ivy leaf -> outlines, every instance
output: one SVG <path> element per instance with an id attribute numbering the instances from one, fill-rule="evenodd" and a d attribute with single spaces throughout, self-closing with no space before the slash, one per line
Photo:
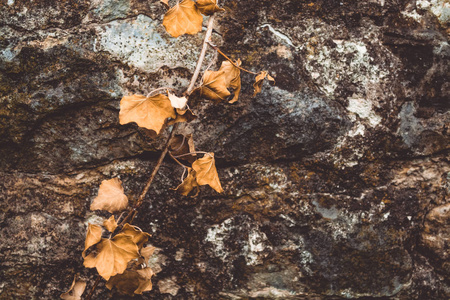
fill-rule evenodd
<path id="1" fill-rule="evenodd" d="M 185 136 L 183 135 L 175 135 L 171 142 L 169 146 L 169 149 L 172 155 L 176 157 L 182 155 L 179 159 L 185 160 L 191 163 L 195 161 L 196 157 L 195 159 L 196 154 L 191 152 L 195 152 L 195 149 L 192 135 L 190 134 Z"/>
<path id="2" fill-rule="evenodd" d="M 132 296 L 135 294 L 142 294 L 142 292 L 148 291 L 152 290 L 152 285 L 151 278 L 154 274 L 151 268 L 147 268 L 142 269 L 138 270 L 126 270 L 123 274 L 119 274 L 114 276 L 110 278 L 106 284 L 106 287 L 111 290 L 114 286 L 120 293 Z"/>
<path id="3" fill-rule="evenodd" d="M 128 199 L 124 192 L 121 181 L 117 178 L 102 181 L 98 192 L 98 196 L 94 200 L 90 207 L 90 210 L 105 210 L 112 213 L 126 209 L 128 205 Z"/>
<path id="4" fill-rule="evenodd" d="M 133 122 L 137 123 L 138 126 L 153 130 L 158 134 L 163 126 L 167 118 L 175 118 L 176 116 L 175 112 L 168 97 L 162 94 L 158 94 L 148 98 L 142 95 L 124 96 L 121 101 L 120 104 L 119 120 L 121 125 Z"/>
<path id="5" fill-rule="evenodd" d="M 240 72 L 239 68 L 235 67 L 232 63 L 228 61 L 224 61 L 218 71 L 206 71 L 203 77 L 203 84 L 200 88 L 200 94 L 206 98 L 212 100 L 224 100 L 231 94 L 228 90 L 228 88 L 234 88 L 234 95 L 233 99 L 228 102 L 231 103 L 237 102 L 241 88 Z M 239 58 L 235 64 L 240 67 L 241 63 Z"/>
<path id="6" fill-rule="evenodd" d="M 149 246 L 142 248 L 140 252 L 141 255 L 144 259 L 146 266 L 150 258 L 153 254 L 156 248 L 152 246 Z"/>
<path id="7" fill-rule="evenodd" d="M 196 3 L 196 5 L 202 14 L 209 16 L 216 12 L 223 11 L 225 11 L 226 10 L 217 6 L 217 0 L 198 0 Z"/>
<path id="8" fill-rule="evenodd" d="M 163 19 L 163 24 L 169 34 L 174 37 L 177 37 L 184 34 L 195 34 L 201 31 L 202 29 L 203 18 L 194 2 L 191 0 L 184 0 L 180 3 L 179 3 L 170 9 L 165 15 Z"/>
<path id="9" fill-rule="evenodd" d="M 66 300 L 81 300 L 81 297 L 86 287 L 86 281 L 82 280 L 77 281 L 75 277 L 71 286 L 69 290 L 66 292 L 60 295 L 60 298 Z"/>
<path id="10" fill-rule="evenodd" d="M 101 241 L 102 230 L 101 226 L 93 224 L 88 224 L 88 228 L 86 236 L 84 252 L 83 250 L 82 255 L 83 259 L 85 257 L 85 253 L 87 249 Z"/>
<path id="11" fill-rule="evenodd" d="M 193 114 L 193 112 L 189 109 L 184 110 L 180 109 L 176 109 L 177 113 L 177 114 L 176 118 L 171 120 L 166 124 L 171 125 L 172 125 L 176 123 L 185 122 L 190 122 L 198 118 L 197 117 L 197 116 Z"/>
<path id="12" fill-rule="evenodd" d="M 115 219 L 114 215 L 112 215 L 109 219 L 104 221 L 103 224 L 103 225 L 108 231 L 112 232 L 116 229 L 118 225 Z"/>
<path id="13" fill-rule="evenodd" d="M 120 232 L 122 234 L 128 235 L 132 237 L 132 241 L 138 246 L 138 250 L 142 248 L 143 244 L 147 242 L 149 237 L 151 235 L 147 233 L 142 231 L 139 227 L 130 225 L 131 224 L 126 223 Z"/>
<path id="14" fill-rule="evenodd" d="M 173 108 L 179 109 L 183 110 L 186 106 L 187 102 L 187 98 L 185 97 L 177 97 L 176 95 L 169 93 L 168 92 L 168 97 L 170 101 Z"/>
<path id="15" fill-rule="evenodd" d="M 254 90 L 254 92 L 253 97 L 257 96 L 255 95 L 261 92 L 263 82 L 266 77 L 269 81 L 275 82 L 275 79 L 271 76 L 269 75 L 267 71 L 261 71 L 255 78 L 255 83 L 253 84 Z"/>
<path id="16" fill-rule="evenodd" d="M 181 184 L 174 190 L 178 191 L 181 194 L 185 196 L 189 196 L 187 195 L 195 188 L 196 188 L 196 192 L 195 196 L 198 195 L 199 191 L 199 185 L 197 182 L 196 175 L 196 171 L 192 168 L 188 168 L 188 174 Z"/>
<path id="17" fill-rule="evenodd" d="M 84 258 L 84 266 L 88 268 L 96 268 L 100 276 L 102 276 L 105 280 L 109 280 L 111 276 L 122 273 L 126 270 L 128 262 L 135 258 L 139 258 L 138 247 L 133 241 L 132 236 L 126 234 L 120 233 L 112 239 L 108 239 L 102 238 L 101 242 L 97 244 L 96 251 L 91 253 Z"/>
<path id="18" fill-rule="evenodd" d="M 196 173 L 196 180 L 199 185 L 209 185 L 215 190 L 220 193 L 223 192 L 222 186 L 221 186 L 217 171 L 215 164 L 214 153 L 208 153 L 203 157 L 195 161 L 192 165 L 192 167 Z"/>

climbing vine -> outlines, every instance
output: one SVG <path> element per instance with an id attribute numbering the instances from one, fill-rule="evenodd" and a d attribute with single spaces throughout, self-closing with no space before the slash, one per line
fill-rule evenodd
<path id="1" fill-rule="evenodd" d="M 197 64 L 189 85 L 182 94 L 178 94 L 170 87 L 158 87 L 146 95 L 135 95 L 125 96 L 120 100 L 119 124 L 135 123 L 140 127 L 159 133 L 164 130 L 170 130 L 170 134 L 161 154 L 147 182 L 135 203 L 131 206 L 122 186 L 122 182 L 117 178 L 105 180 L 100 185 L 97 196 L 93 201 L 89 209 L 108 211 L 111 215 L 110 219 L 105 219 L 102 224 L 89 224 L 82 256 L 85 268 L 96 268 L 98 275 L 85 299 L 90 299 L 102 278 L 106 281 L 106 287 L 110 289 L 115 288 L 121 293 L 130 295 L 141 294 L 152 289 L 151 277 L 155 274 L 147 263 L 156 248 L 146 245 L 150 236 L 132 223 L 167 153 L 184 171 L 180 184 L 173 189 L 185 196 L 191 195 L 196 196 L 199 192 L 199 186 L 208 185 L 219 193 L 223 191 L 215 164 L 214 153 L 195 150 L 193 135 L 176 134 L 179 125 L 198 118 L 189 106 L 189 100 L 194 91 L 203 98 L 217 102 L 226 101 L 233 103 L 238 100 L 241 89 L 241 71 L 255 75 L 254 96 L 260 92 L 264 80 L 275 81 L 266 70 L 258 73 L 249 71 L 241 67 L 242 63 L 240 59 L 233 61 L 211 42 L 215 14 L 226 10 L 218 6 L 217 0 L 183 0 L 170 7 L 168 0 L 160 0 L 168 9 L 164 16 L 162 24 L 170 35 L 175 38 L 185 34 L 196 34 L 202 31 L 203 15 L 209 17 L 207 29 L 205 33 L 203 45 Z M 208 48 L 211 48 L 225 58 L 218 71 L 206 70 L 203 75 L 199 84 L 197 83 L 201 68 Z M 87 284 L 85 281 L 75 278 L 70 289 L 61 295 L 62 300 L 81 300 Z"/>

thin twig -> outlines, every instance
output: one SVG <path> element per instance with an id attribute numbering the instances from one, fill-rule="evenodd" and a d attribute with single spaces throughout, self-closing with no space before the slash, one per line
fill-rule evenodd
<path id="1" fill-rule="evenodd" d="M 212 156 L 210 153 L 202 151 L 194 151 L 189 153 L 188 153 L 175 156 L 173 157 L 178 158 L 185 156 L 195 154 L 202 154 L 209 155 L 211 158 Z"/>
<path id="2" fill-rule="evenodd" d="M 169 151 L 169 154 L 170 156 L 176 163 L 185 168 L 188 168 L 188 166 L 187 166 L 182 163 Z"/>
<path id="3" fill-rule="evenodd" d="M 95 281 L 93 286 L 90 291 L 90 292 L 85 299 L 86 300 L 90 300 L 93 295 L 94 292 L 99 283 L 100 283 L 100 279 L 103 278 L 99 275 L 97 275 L 96 281 Z"/>
<path id="4" fill-rule="evenodd" d="M 207 44 L 214 49 L 220 54 L 237 68 L 243 71 L 254 75 L 258 75 L 260 73 L 256 73 L 243 68 L 239 66 L 234 62 L 225 54 L 216 46 L 209 42 Z"/>
<path id="5" fill-rule="evenodd" d="M 212 32 L 214 23 L 214 18 L 216 17 L 212 14 L 209 18 L 207 28 L 205 35 L 201 52 L 192 78 L 190 84 L 185 92 L 186 95 L 189 95 L 193 89 L 200 73 L 202 64 L 205 57 L 208 46 L 208 43 L 211 37 Z"/>
<path id="6" fill-rule="evenodd" d="M 151 95 L 157 91 L 164 90 L 170 90 L 174 92 L 176 91 L 172 88 L 168 87 L 159 87 L 161 88 L 157 88 L 151 91 L 147 94 L 147 98 L 151 96 L 149 95 Z"/>

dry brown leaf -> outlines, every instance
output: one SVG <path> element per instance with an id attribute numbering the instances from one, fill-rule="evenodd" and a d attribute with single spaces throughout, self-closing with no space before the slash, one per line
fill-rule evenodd
<path id="1" fill-rule="evenodd" d="M 126 234 L 120 233 L 112 239 L 107 239 L 103 238 L 101 242 L 97 244 L 96 251 L 91 253 L 84 258 L 84 266 L 88 268 L 96 268 L 100 276 L 107 280 L 112 276 L 123 273 L 126 270 L 128 262 L 135 258 L 139 258 L 138 247 L 133 241 L 132 236 Z"/>
<path id="2" fill-rule="evenodd" d="M 145 264 L 147 264 L 150 258 L 153 254 L 156 248 L 152 246 L 148 246 L 141 249 L 140 252 L 141 255 L 144 259 Z"/>
<path id="3" fill-rule="evenodd" d="M 90 210 L 105 210 L 111 213 L 124 210 L 128 205 L 128 199 L 124 192 L 121 181 L 117 178 L 102 181 L 98 192 L 98 196 L 94 200 L 90 207 Z"/>
<path id="4" fill-rule="evenodd" d="M 120 232 L 121 234 L 125 234 L 131 236 L 133 241 L 138 247 L 140 249 L 142 248 L 143 244 L 147 242 L 149 237 L 151 236 L 147 233 L 142 231 L 139 227 L 131 225 L 127 223 L 126 223 Z"/>
<path id="5" fill-rule="evenodd" d="M 199 88 L 201 96 L 211 100 L 225 100 L 230 94 L 227 88 L 226 79 L 223 71 L 211 71 L 209 70 L 204 73 L 202 86 Z"/>
<path id="6" fill-rule="evenodd" d="M 222 11 L 226 11 L 218 6 L 217 5 L 217 0 L 198 0 L 196 3 L 196 5 L 202 14 L 207 15 L 211 15 L 216 12 Z"/>
<path id="7" fill-rule="evenodd" d="M 197 116 L 193 114 L 193 112 L 189 109 L 185 110 L 177 109 L 176 108 L 177 114 L 176 118 L 171 120 L 166 124 L 171 125 L 172 125 L 176 123 L 185 122 L 190 122 L 198 118 L 197 117 Z"/>
<path id="8" fill-rule="evenodd" d="M 83 252 L 82 251 L 82 255 L 83 259 L 85 257 L 85 253 L 87 249 L 101 241 L 102 230 L 101 226 L 93 224 L 88 224 L 88 228 L 85 243 L 85 248 Z"/>
<path id="9" fill-rule="evenodd" d="M 115 219 L 114 215 L 112 215 L 109 219 L 104 221 L 103 224 L 103 225 L 108 231 L 112 232 L 116 229 L 118 225 Z"/>
<path id="10" fill-rule="evenodd" d="M 181 156 L 177 159 L 179 159 L 185 160 L 191 163 L 195 161 L 196 157 L 196 154 L 191 152 L 195 152 L 195 149 L 192 135 L 190 134 L 185 136 L 183 135 L 175 135 L 171 142 L 169 146 L 169 150 L 172 155 L 176 157 L 177 156 Z M 188 153 L 193 153 L 191 154 Z"/>
<path id="11" fill-rule="evenodd" d="M 107 289 L 111 289 L 114 287 L 120 292 L 131 296 L 135 294 L 142 294 L 142 292 L 149 291 L 152 289 L 151 277 L 154 275 L 153 271 L 149 268 L 145 268 L 140 270 L 126 270 L 123 274 L 119 274 L 114 276 L 110 278 L 106 284 Z"/>
<path id="12" fill-rule="evenodd" d="M 176 116 L 175 112 L 168 97 L 162 94 L 158 94 L 148 98 L 142 95 L 124 96 L 121 101 L 120 104 L 119 120 L 121 125 L 133 122 L 137 123 L 138 126 L 153 130 L 158 134 L 163 126 L 167 118 L 175 118 Z"/>
<path id="13" fill-rule="evenodd" d="M 275 81 L 273 77 L 269 75 L 267 71 L 261 71 L 255 78 L 255 83 L 253 84 L 254 90 L 253 98 L 257 94 L 261 92 L 263 82 L 266 77 L 269 81 L 275 82 L 273 81 Z"/>
<path id="14" fill-rule="evenodd" d="M 69 290 L 66 292 L 60 295 L 60 298 L 66 300 L 81 300 L 81 297 L 86 287 L 86 281 L 82 280 L 76 280 L 77 278 L 75 277 L 71 286 Z"/>
<path id="15" fill-rule="evenodd" d="M 184 110 L 186 106 L 187 102 L 187 98 L 185 97 L 179 97 L 169 92 L 168 95 L 168 97 L 170 101 L 173 108 Z"/>
<path id="16" fill-rule="evenodd" d="M 237 102 L 241 88 L 240 72 L 239 68 L 235 67 L 232 63 L 228 61 L 224 61 L 218 71 L 206 71 L 203 77 L 203 85 L 199 88 L 201 96 L 211 100 L 224 100 L 231 94 L 228 90 L 228 88 L 234 88 L 234 95 L 233 99 L 228 102 L 231 103 Z M 236 62 L 236 66 L 240 66 L 241 62 L 239 58 Z"/>
<path id="17" fill-rule="evenodd" d="M 188 195 L 194 188 L 198 189 L 196 191 L 196 195 L 194 196 L 198 195 L 199 189 L 199 184 L 197 183 L 196 176 L 196 171 L 191 168 L 188 168 L 188 174 L 181 184 L 174 190 L 178 191 L 181 194 L 185 196 L 189 196 Z"/>
<path id="18" fill-rule="evenodd" d="M 184 0 L 180 3 L 179 3 L 170 9 L 165 15 L 163 19 L 163 24 L 169 34 L 175 37 L 185 34 L 195 34 L 201 31 L 202 29 L 203 18 L 194 2 L 191 0 Z"/>
<path id="19" fill-rule="evenodd" d="M 171 7 L 169 5 L 169 0 L 160 0 L 161 4 L 162 2 L 167 8 Z"/>
<path id="20" fill-rule="evenodd" d="M 223 192 L 222 186 L 221 186 L 217 171 L 215 164 L 214 153 L 206 153 L 205 156 L 197 160 L 192 164 L 192 168 L 196 171 L 196 180 L 199 185 L 209 185 L 215 190 L 220 193 Z"/>

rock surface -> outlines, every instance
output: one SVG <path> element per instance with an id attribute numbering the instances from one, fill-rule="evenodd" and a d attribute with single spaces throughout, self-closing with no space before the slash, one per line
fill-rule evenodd
<path id="1" fill-rule="evenodd" d="M 175 163 L 166 159 L 134 224 L 152 234 L 151 244 L 158 248 L 150 262 L 155 273 L 152 291 L 133 299 L 375 299 L 450 299 L 449 249 L 450 151 L 450 49 L 449 42 L 450 6 L 447 0 L 378 0 L 219 1 L 226 11 L 218 15 L 212 41 L 231 57 L 242 59 L 244 68 L 254 71 L 267 70 L 276 78 L 275 86 L 264 85 L 262 93 L 253 98 L 253 76 L 243 73 L 241 97 L 236 104 L 216 103 L 196 97 L 189 103 L 199 118 L 182 129 L 193 134 L 197 149 L 214 152 L 224 193 L 220 194 L 205 186 L 197 198 L 182 197 L 169 188 L 177 187 L 182 172 Z M 119 101 L 124 94 L 146 94 L 156 87 L 169 86 L 182 93 L 190 81 L 201 46 L 203 34 L 170 39 L 161 24 L 165 8 L 159 1 L 116 0 L 48 1 L 1 0 L 0 9 L 0 227 L 0 299 L 56 299 L 69 288 L 75 274 L 88 278 L 88 289 L 97 276 L 93 269 L 84 269 L 81 256 L 87 224 L 100 220 L 89 208 L 102 180 L 120 176 L 127 194 L 135 199 L 146 181 L 168 135 L 167 130 L 157 137 L 133 124 L 123 126 L 118 123 Z M 100 285 L 94 299 L 129 299 Z M 206 61 L 219 66 L 217 56 L 209 50 Z"/>

